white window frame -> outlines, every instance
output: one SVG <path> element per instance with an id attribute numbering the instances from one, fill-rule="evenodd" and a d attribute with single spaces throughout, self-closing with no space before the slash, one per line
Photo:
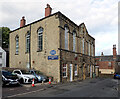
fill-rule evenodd
<path id="1" fill-rule="evenodd" d="M 63 78 L 66 78 L 67 77 L 67 64 L 62 64 L 66 66 L 63 66 L 62 71 Z M 64 77 L 63 73 L 65 73 L 66 75 Z M 66 71 L 63 70 L 66 69 Z"/>
<path id="2" fill-rule="evenodd" d="M 40 28 L 38 31 L 38 51 L 42 51 L 43 47 L 43 28 Z"/>
<path id="3" fill-rule="evenodd" d="M 68 50 L 68 31 L 69 31 L 68 27 L 65 26 L 65 49 Z"/>
<path id="4" fill-rule="evenodd" d="M 75 53 L 76 49 L 76 33 L 77 32 L 73 31 L 73 50 Z"/>
<path id="5" fill-rule="evenodd" d="M 75 64 L 74 75 L 77 76 L 78 74 L 77 70 L 78 66 L 79 65 Z"/>
<path id="6" fill-rule="evenodd" d="M 20 53 L 19 52 L 19 37 L 17 35 L 15 39 L 16 41 L 16 54 Z"/>
<path id="7" fill-rule="evenodd" d="M 28 32 L 26 36 L 26 52 L 29 52 L 30 50 L 30 33 Z"/>

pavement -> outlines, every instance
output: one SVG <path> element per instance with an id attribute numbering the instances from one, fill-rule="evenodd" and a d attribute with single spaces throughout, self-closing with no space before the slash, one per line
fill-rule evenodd
<path id="1" fill-rule="evenodd" d="M 96 78 L 92 79 L 87 79 L 83 81 L 79 81 L 63 83 L 57 83 L 59 84 L 53 83 L 50 85 L 47 83 L 41 84 L 43 83 L 36 83 L 34 88 L 33 86 L 32 88 L 31 84 L 25 84 L 21 86 L 11 87 L 7 87 L 3 88 L 3 98 L 8 97 L 6 98 L 21 97 L 117 97 L 119 96 L 118 91 L 119 93 L 119 80 L 110 78 Z"/>

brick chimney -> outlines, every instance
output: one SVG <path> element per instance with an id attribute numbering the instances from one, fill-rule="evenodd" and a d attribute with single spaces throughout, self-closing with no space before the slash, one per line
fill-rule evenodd
<path id="1" fill-rule="evenodd" d="M 116 52 L 116 45 L 113 45 L 113 58 L 116 58 L 117 53 Z"/>
<path id="2" fill-rule="evenodd" d="M 103 52 L 101 52 L 101 56 L 104 56 Z"/>
<path id="3" fill-rule="evenodd" d="M 45 9 L 45 17 L 49 16 L 50 14 L 51 16 L 52 9 L 48 3 L 47 6 Z"/>
<path id="4" fill-rule="evenodd" d="M 27 21 L 23 18 L 25 18 L 24 15 L 20 21 L 20 27 L 21 27 L 25 26 L 26 22 Z"/>

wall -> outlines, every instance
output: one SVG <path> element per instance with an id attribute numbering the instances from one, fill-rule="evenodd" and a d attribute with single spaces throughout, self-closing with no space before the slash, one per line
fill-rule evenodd
<path id="1" fill-rule="evenodd" d="M 60 57 L 58 60 L 48 60 L 48 56 L 50 55 L 50 51 L 53 50 L 55 50 L 57 55 L 59 56 L 59 49 L 58 51 L 59 43 L 59 27 L 58 29 L 59 22 L 56 15 L 48 17 L 43 20 L 36 22 L 32 24 L 31 25 L 31 54 L 31 68 L 33 68 L 39 70 L 45 74 L 49 76 L 53 76 L 54 78 L 54 80 L 59 81 L 60 79 L 59 65 L 59 61 Z M 27 26 L 19 29 L 11 33 L 10 34 L 10 67 L 16 67 L 23 68 L 27 68 L 27 64 L 29 61 L 29 53 L 26 53 L 26 43 L 25 36 L 28 30 L 29 32 L 30 28 L 30 25 Z M 37 48 L 38 43 L 37 39 L 37 30 L 41 27 L 43 27 L 43 50 L 40 52 L 38 52 L 38 46 Z M 19 37 L 19 53 L 17 56 L 15 53 L 15 38 L 17 34 Z"/>

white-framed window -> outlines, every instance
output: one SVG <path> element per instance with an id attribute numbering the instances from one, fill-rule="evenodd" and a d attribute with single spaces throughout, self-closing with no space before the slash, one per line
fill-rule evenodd
<path id="1" fill-rule="evenodd" d="M 83 50 L 82 51 L 84 55 L 84 39 L 83 37 L 82 44 L 83 45 L 82 48 Z"/>
<path id="2" fill-rule="evenodd" d="M 69 30 L 67 26 L 65 26 L 65 49 L 68 50 L 68 32 Z"/>
<path id="3" fill-rule="evenodd" d="M 26 36 L 26 52 L 29 52 L 30 50 L 30 33 L 28 32 Z"/>
<path id="4" fill-rule="evenodd" d="M 38 51 L 42 51 L 43 47 L 43 28 L 39 28 L 38 31 Z"/>
<path id="5" fill-rule="evenodd" d="M 67 77 L 67 64 L 63 64 L 63 77 Z"/>
<path id="6" fill-rule="evenodd" d="M 77 64 L 75 64 L 75 73 L 74 71 L 75 75 L 76 77 L 78 75 L 77 70 Z"/>
<path id="7" fill-rule="evenodd" d="M 108 62 L 108 66 L 111 66 L 111 62 Z"/>
<path id="8" fill-rule="evenodd" d="M 15 39 L 16 41 L 16 54 L 20 53 L 19 52 L 19 37 L 17 35 Z"/>
<path id="9" fill-rule="evenodd" d="M 75 53 L 76 49 L 76 33 L 77 32 L 73 31 L 73 50 Z"/>

